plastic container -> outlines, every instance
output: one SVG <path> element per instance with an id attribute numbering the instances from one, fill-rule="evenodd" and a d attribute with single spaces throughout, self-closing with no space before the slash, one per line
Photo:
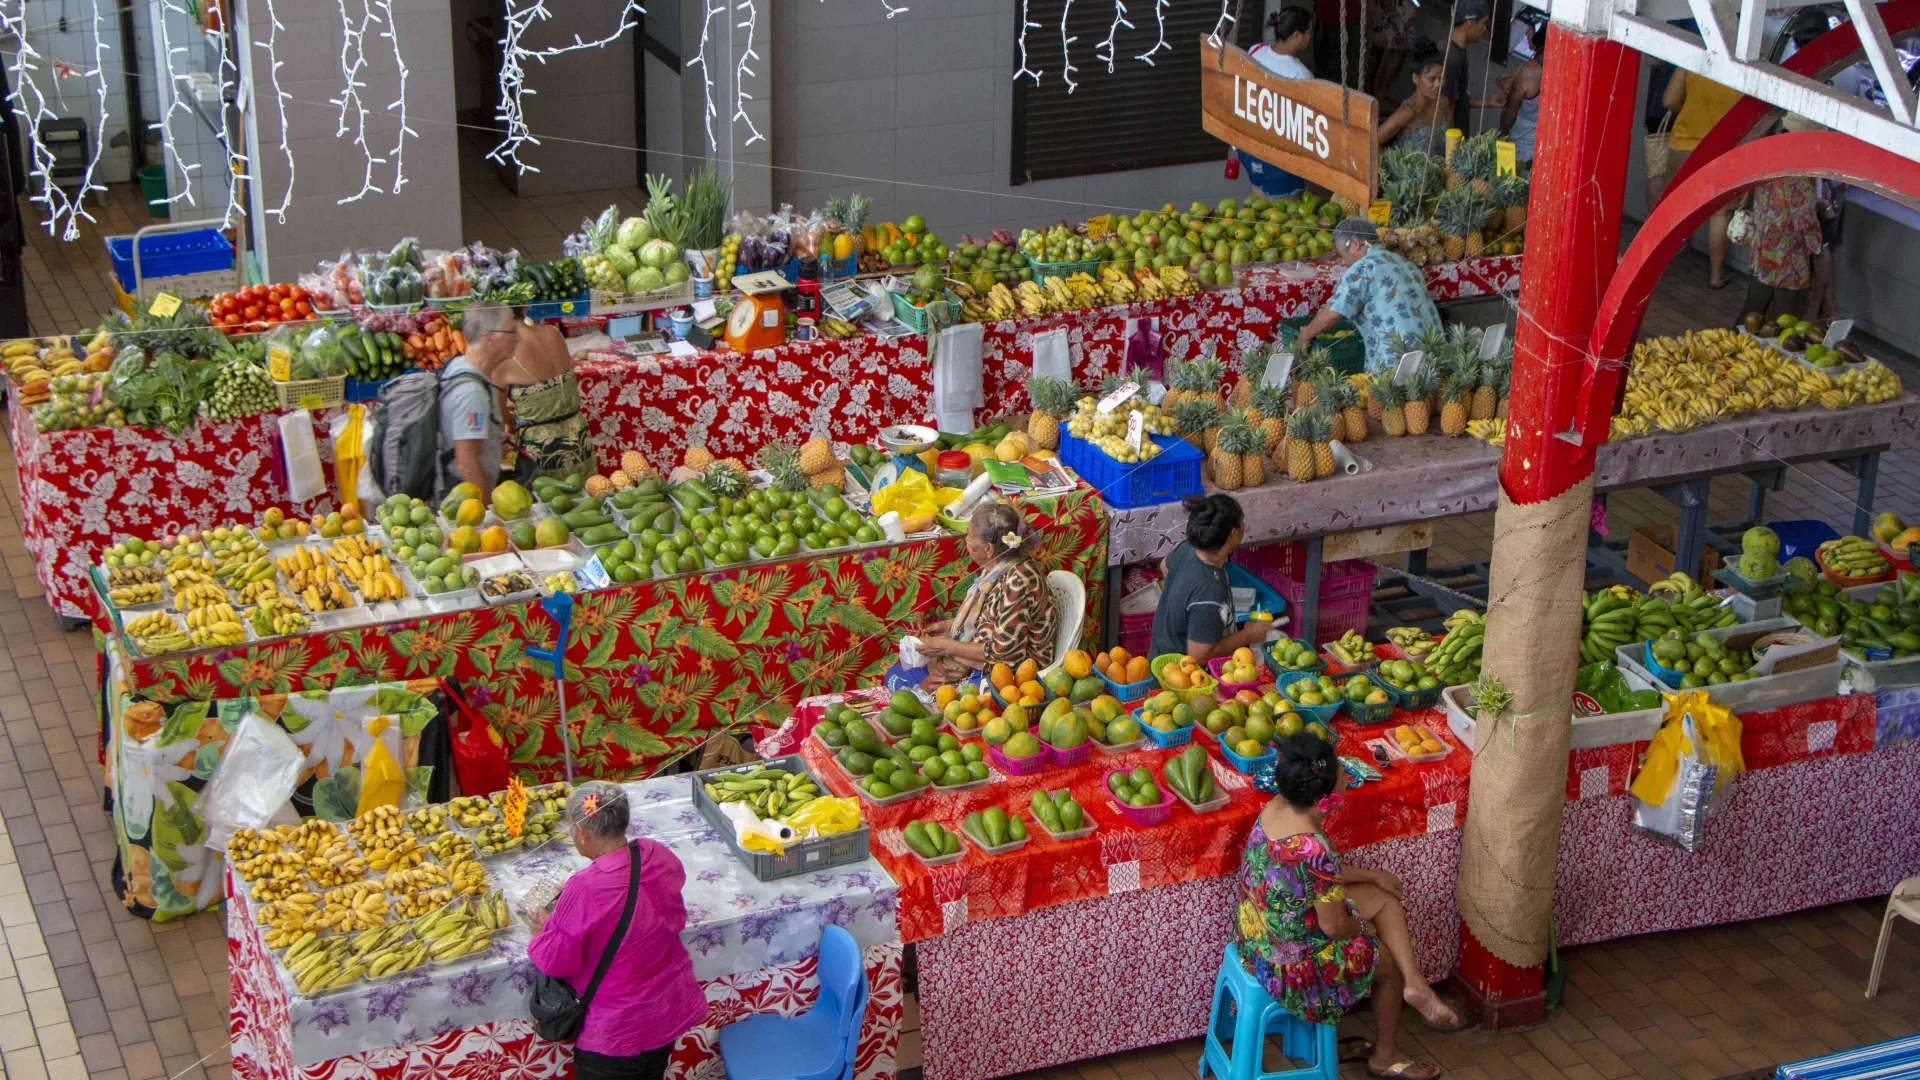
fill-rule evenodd
<path id="1" fill-rule="evenodd" d="M 964 845 L 951 854 L 930 858 L 921 855 L 909 847 L 909 852 L 925 866 L 930 868 L 948 865 L 959 861 L 965 857 L 966 849 Z M 960 832 L 963 830 L 948 830 L 955 832 Z"/>
<path id="2" fill-rule="evenodd" d="M 1327 349 L 1329 365 L 1342 377 L 1360 373 L 1365 367 L 1367 358 L 1364 340 L 1350 321 L 1341 317 L 1330 332 L 1314 339 L 1314 347 Z M 1279 340 L 1291 349 L 1298 338 L 1298 331 L 1313 319 L 1313 315 L 1301 315 L 1282 320 Z M 1334 338 L 1329 335 L 1347 331 L 1347 337 Z"/>
<path id="3" fill-rule="evenodd" d="M 1221 672 L 1231 657 L 1219 657 L 1208 661 L 1208 670 L 1218 683 L 1220 694 L 1230 697 L 1244 690 L 1258 690 L 1261 683 L 1257 681 L 1249 683 L 1235 683 L 1224 680 L 1221 676 Z"/>
<path id="4" fill-rule="evenodd" d="M 1704 688 L 1711 700 L 1736 712 L 1749 712 L 1776 709 L 1801 702 L 1837 695 L 1844 665 L 1837 648 L 1833 659 L 1797 670 L 1759 677 L 1741 682 L 1710 685 Z M 1764 622 L 1717 628 L 1705 632 L 1723 641 L 1733 636 L 1801 628 L 1795 620 L 1783 618 Z M 1664 681 L 1642 662 L 1644 643 L 1635 642 L 1620 646 L 1616 651 L 1616 665 L 1651 682 Z"/>
<path id="5" fill-rule="evenodd" d="M 1047 828 L 1043 822 L 1036 815 L 1033 822 L 1045 836 L 1057 842 L 1064 842 L 1083 838 L 1092 834 L 1098 828 L 1098 824 L 1090 814 L 1085 814 L 1083 809 L 1083 819 L 1084 823 L 1080 828 L 1056 833 Z"/>
<path id="6" fill-rule="evenodd" d="M 1316 675 L 1325 669 L 1326 661 L 1316 652 L 1314 656 L 1314 666 L 1297 669 L 1282 665 L 1273 657 L 1270 647 L 1263 646 L 1261 653 L 1264 664 L 1277 683 L 1285 675 L 1296 674 Z"/>
<path id="7" fill-rule="evenodd" d="M 1768 578 L 1757 580 L 1747 578 L 1732 565 L 1726 565 L 1714 571 L 1714 577 L 1737 592 L 1753 599 L 1768 599 L 1779 595 L 1783 587 L 1792 576 L 1783 570 Z M 1884 554 L 1886 545 L 1882 545 Z"/>
<path id="8" fill-rule="evenodd" d="M 1184 746 L 1191 740 L 1196 724 L 1189 724 L 1169 732 L 1163 732 L 1148 726 L 1141 718 L 1142 709 L 1135 709 L 1131 714 L 1133 718 L 1140 726 L 1143 740 L 1151 743 L 1158 748 L 1168 748 Z"/>
<path id="9" fill-rule="evenodd" d="M 1388 742 L 1393 751 L 1404 760 L 1410 763 L 1422 763 L 1441 760 L 1450 755 L 1454 748 L 1427 725 L 1423 724 L 1410 725 L 1418 729 L 1426 730 L 1443 747 L 1441 751 L 1433 753 L 1407 753 L 1396 740 L 1389 738 Z"/>
<path id="10" fill-rule="evenodd" d="M 1159 680 L 1162 670 L 1170 663 L 1182 658 L 1181 654 L 1166 654 L 1150 660 L 1150 669 L 1156 681 L 1163 688 L 1174 694 L 1180 702 L 1190 704 L 1198 698 L 1212 696 L 1219 685 L 1218 681 L 1209 676 L 1204 684 L 1182 690 L 1166 688 L 1164 681 Z"/>
<path id="11" fill-rule="evenodd" d="M 1663 702 L 1651 708 L 1572 718 L 1571 749 L 1587 749 L 1649 740 L 1664 719 L 1665 706 Z M 1439 700 L 1451 730 L 1461 743 L 1470 748 L 1475 744 L 1476 719 L 1471 685 L 1444 688 Z M 1637 690 L 1659 689 L 1655 683 L 1629 668 L 1619 668 L 1630 689 Z"/>
<path id="12" fill-rule="evenodd" d="M 853 785 L 861 801 L 877 807 L 887 807 L 908 801 L 923 794 L 931 788 L 931 784 L 905 792 L 898 792 L 894 795 L 884 798 L 877 798 L 873 796 L 857 783 Z"/>
<path id="13" fill-rule="evenodd" d="M 736 856 L 761 881 L 772 881 L 859 862 L 869 857 L 870 827 L 865 821 L 856 829 L 809 840 L 798 840 L 785 846 L 785 854 L 749 851 L 741 847 L 732 825 L 705 791 L 704 786 L 708 779 L 721 773 L 749 771 L 767 766 L 789 772 L 806 772 L 823 793 L 829 790 L 825 784 L 812 775 L 799 755 L 795 754 L 763 762 L 698 772 L 691 775 L 691 791 L 695 808 L 715 831 L 725 840 Z"/>
<path id="14" fill-rule="evenodd" d="M 1144 655 L 1151 650 L 1151 637 L 1154 618 L 1154 613 L 1127 614 L 1123 613 L 1119 617 L 1118 644 L 1132 655 Z M 1062 432 L 1062 440 L 1068 437 Z"/>
<path id="15" fill-rule="evenodd" d="M 1102 499 L 1113 509 L 1127 509 L 1178 502 L 1187 496 L 1202 493 L 1201 467 L 1205 455 L 1179 436 L 1149 436 L 1163 451 L 1149 461 L 1129 464 L 1120 462 L 1085 441 L 1073 436 L 1063 429 L 1060 433 L 1059 460 L 1102 494 Z"/>
<path id="16" fill-rule="evenodd" d="M 1820 554 L 1816 552 L 1815 561 L 1827 579 L 1843 589 L 1893 580 L 1895 576 L 1895 571 L 1891 563 L 1886 571 L 1878 575 L 1857 577 L 1844 575 L 1829 567 Z"/>
<path id="17" fill-rule="evenodd" d="M 980 851 L 990 856 L 1006 855 L 1026 847 L 1031 842 L 1031 829 L 1028 830 L 1028 835 L 1018 840 L 1014 840 L 998 846 L 990 846 L 963 826 L 956 830 Z M 1010 822 L 1020 815 L 1008 814 Z"/>
<path id="18" fill-rule="evenodd" d="M 959 303 L 950 299 L 937 299 L 930 301 L 924 306 L 915 306 L 902 295 L 895 293 L 890 293 L 894 316 L 902 322 L 907 324 L 915 333 L 926 334 L 929 326 L 929 310 L 944 304 L 950 313 L 946 323 L 950 324 L 958 313 Z"/>
<path id="19" fill-rule="evenodd" d="M 1118 683 L 1097 670 L 1095 673 L 1108 688 L 1115 698 L 1124 704 L 1129 704 L 1143 700 L 1154 692 L 1156 681 L 1151 675 L 1146 679 L 1130 683 Z M 1151 616 L 1148 616 L 1150 625 Z"/>
<path id="20" fill-rule="evenodd" d="M 1113 755 L 1129 752 L 1144 745 L 1147 741 L 1144 734 L 1136 738 L 1117 744 L 1110 744 L 1089 738 L 1090 742 L 1099 753 Z"/>
<path id="21" fill-rule="evenodd" d="M 1812 559 L 1819 545 L 1825 541 L 1839 538 L 1839 534 L 1827 522 L 1814 519 L 1797 519 L 1769 522 L 1767 526 L 1777 534 L 1780 544 L 1780 550 L 1777 556 L 1780 562 L 1784 563 L 1795 557 L 1805 557 Z"/>
<path id="22" fill-rule="evenodd" d="M 1394 704 L 1399 708 L 1414 711 L 1431 708 L 1438 703 L 1443 687 L 1438 686 L 1425 690 L 1405 691 L 1395 686 L 1379 675 L 1378 670 L 1374 669 L 1367 672 L 1370 679 L 1388 693 Z"/>
<path id="23" fill-rule="evenodd" d="M 1161 802 L 1151 807 L 1134 807 L 1120 802 L 1108 785 L 1113 772 L 1109 772 L 1103 779 L 1102 786 L 1111 805 L 1127 820 L 1134 825 L 1145 828 L 1157 826 L 1165 822 L 1174 803 L 1174 795 L 1163 780 L 1156 783 L 1162 794 Z"/>
<path id="24" fill-rule="evenodd" d="M 1089 735 L 1087 740 L 1077 747 L 1070 749 L 1063 749 L 1056 747 L 1046 740 L 1039 740 L 1052 767 L 1061 767 L 1082 764 L 1091 758 L 1094 740 Z"/>
<path id="25" fill-rule="evenodd" d="M 1357 724 L 1377 724 L 1392 720 L 1396 710 L 1396 704 L 1390 692 L 1387 701 L 1373 704 L 1357 703 L 1343 697 L 1340 706 Z M 1372 685 L 1381 686 L 1380 682 L 1368 671 L 1367 676 Z"/>
<path id="26" fill-rule="evenodd" d="M 1203 729 L 1202 736 L 1211 741 L 1227 764 L 1243 775 L 1252 775 L 1256 767 L 1276 759 L 1277 751 L 1270 745 L 1262 754 L 1252 757 L 1244 757 L 1226 744 L 1225 740 Z"/>
<path id="27" fill-rule="evenodd" d="M 1043 742 L 1040 753 L 1021 758 L 1011 758 L 1002 753 L 999 747 L 991 744 L 986 744 L 986 756 L 990 766 L 1009 776 L 1021 776 L 1037 774 L 1050 766 L 1050 755 Z"/>
<path id="28" fill-rule="evenodd" d="M 1341 702 L 1315 706 L 1303 705 L 1296 702 L 1295 707 L 1300 713 L 1324 724 L 1330 721 L 1340 708 Z M 1316 677 L 1305 672 L 1290 672 L 1276 677 L 1276 686 L 1284 695 L 1284 688 L 1293 682 Z"/>
<path id="29" fill-rule="evenodd" d="M 204 274 L 231 273 L 234 263 L 234 250 L 231 243 L 213 222 L 208 228 L 151 234 L 138 238 L 139 280 L 135 279 L 135 236 L 113 236 L 105 239 L 116 278 L 122 290 L 132 296 L 166 290 L 179 283 L 166 280 Z"/>
<path id="30" fill-rule="evenodd" d="M 1169 792 L 1192 812 L 1196 814 L 1203 814 L 1216 811 L 1228 805 L 1231 801 L 1231 793 L 1216 787 L 1216 797 L 1203 803 L 1194 803 L 1189 800 L 1169 783 L 1164 783 L 1164 776 L 1162 787 Z"/>
<path id="31" fill-rule="evenodd" d="M 585 317 L 590 311 L 590 291 L 583 290 L 573 297 L 556 301 L 541 301 L 529 303 L 524 316 L 531 321 L 538 321 L 550 319 Z"/>
<path id="32" fill-rule="evenodd" d="M 1314 644 L 1318 646 L 1342 637 L 1349 630 L 1364 635 L 1367 628 L 1368 615 L 1376 568 L 1369 560 L 1354 559 L 1324 564 Z M 1288 603 L 1297 608 L 1305 601 L 1305 583 L 1282 579 L 1271 583 Z"/>
<path id="33" fill-rule="evenodd" d="M 1090 259 L 1049 262 L 1029 258 L 1028 264 L 1038 279 L 1070 277 L 1081 272 L 1097 276 L 1102 261 L 1097 258 Z"/>

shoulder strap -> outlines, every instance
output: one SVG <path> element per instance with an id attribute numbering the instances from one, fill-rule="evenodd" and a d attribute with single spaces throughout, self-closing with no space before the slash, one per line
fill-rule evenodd
<path id="1" fill-rule="evenodd" d="M 590 980 L 579 1000 L 583 1014 L 607 971 L 615 954 L 625 938 L 635 909 L 641 865 L 641 853 L 636 840 L 628 845 L 630 856 L 629 887 L 623 912 Z"/>

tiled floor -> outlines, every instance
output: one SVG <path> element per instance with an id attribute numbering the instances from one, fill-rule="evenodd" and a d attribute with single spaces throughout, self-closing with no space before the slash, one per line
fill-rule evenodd
<path id="1" fill-rule="evenodd" d="M 0 454 L 0 775 L 0 1058 L 10 1079 L 50 1076 L 181 1080 L 228 1075 L 224 927 L 216 914 L 158 926 L 127 916 L 110 888 L 113 842 L 101 805 L 92 642 L 86 633 L 63 633 L 43 601 L 22 545 L 17 510 L 18 480 L 9 447 Z M 1860 999 L 1881 908 L 1869 900 L 1747 924 L 1628 940 L 1569 950 L 1566 1004 L 1544 1029 L 1516 1035 L 1414 1033 L 1408 1048 L 1435 1057 L 1459 1080 L 1718 1077 L 1920 1030 L 1920 928 L 1901 928 L 1880 999 Z M 30 313 L 36 330 L 72 329 L 89 322 L 109 303 L 96 239 L 65 246 L 37 233 L 27 256 Z M 466 194 L 469 234 L 538 253 L 538 237 L 551 242 L 596 208 L 593 198 L 515 201 L 470 180 Z M 1705 290 L 1700 260 L 1683 255 L 1657 298 L 1647 329 L 1660 333 L 1734 317 L 1737 296 Z M 1853 480 L 1833 468 L 1814 466 L 1790 470 L 1787 490 L 1771 498 L 1772 516 L 1850 521 Z M 1117 1076 L 1188 1080 L 1199 1052 L 1192 1042 L 1119 1055 L 1048 1071 L 1049 1080 L 1112 1080 Z M 1879 504 L 1920 518 L 1920 448 L 1900 445 L 1883 461 Z M 1485 557 L 1491 534 L 1491 514 L 1443 522 L 1434 561 Z M 1671 506 L 1645 492 L 1613 499 L 1614 528 L 1675 518 Z M 109 232 L 131 231 L 140 215 L 137 198 L 122 188 L 100 215 Z M 1728 517 L 1745 505 L 1742 483 L 1715 484 L 1715 511 Z M 909 1009 L 904 1065 L 918 1061 L 917 1010 Z M 1902 363 L 1913 386 L 1920 372 Z M 1364 1031 L 1365 1014 L 1348 1023 Z"/>

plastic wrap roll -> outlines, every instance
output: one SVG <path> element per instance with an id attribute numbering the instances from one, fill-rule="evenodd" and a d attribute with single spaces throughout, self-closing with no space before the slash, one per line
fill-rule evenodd
<path id="1" fill-rule="evenodd" d="M 1353 454 L 1340 440 L 1333 440 L 1328 444 L 1335 461 L 1337 472 L 1343 475 L 1354 475 L 1370 470 L 1373 466 L 1369 459 Z"/>

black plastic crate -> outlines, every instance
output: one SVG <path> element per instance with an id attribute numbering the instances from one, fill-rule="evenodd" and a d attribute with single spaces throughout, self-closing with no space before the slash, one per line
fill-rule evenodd
<path id="1" fill-rule="evenodd" d="M 729 845 L 736 856 L 760 881 L 770 881 L 855 863 L 869 857 L 870 826 L 863 822 L 857 829 L 844 833 L 788 844 L 783 855 L 745 850 L 739 843 L 732 824 L 706 792 L 704 785 L 716 776 L 735 773 L 749 773 L 764 767 L 807 774 L 823 796 L 831 795 L 831 789 L 808 769 L 802 757 L 796 754 L 767 761 L 691 773 L 693 803 L 698 811 Z"/>

